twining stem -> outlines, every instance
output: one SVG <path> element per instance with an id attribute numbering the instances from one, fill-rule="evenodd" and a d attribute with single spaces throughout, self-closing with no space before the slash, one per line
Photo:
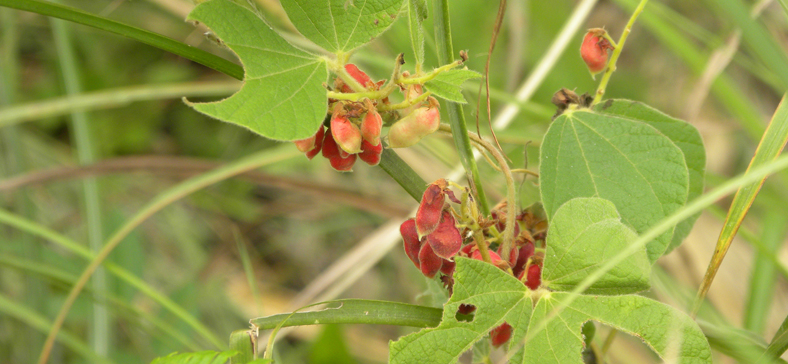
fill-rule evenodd
<path id="1" fill-rule="evenodd" d="M 439 74 L 445 71 L 450 70 L 464 63 L 460 60 L 458 60 L 435 69 L 426 75 L 414 77 L 403 78 L 399 79 L 399 83 L 404 84 L 423 84 L 435 78 Z"/>
<path id="2" fill-rule="evenodd" d="M 506 180 L 507 188 L 507 213 L 506 226 L 503 233 L 503 241 L 501 247 L 501 256 L 503 260 L 508 261 L 511 249 L 514 243 L 514 227 L 516 223 L 516 216 L 517 210 L 515 196 L 515 186 L 511 171 L 504 157 L 496 147 L 474 133 L 467 133 L 471 141 L 481 146 L 489 152 L 497 161 Z M 447 133 L 452 133 L 451 129 L 448 125 L 440 124 L 439 131 Z"/>
<path id="3" fill-rule="evenodd" d="M 593 101 L 591 105 L 592 106 L 600 102 L 605 92 L 606 88 L 611 76 L 616 69 L 616 64 L 624 46 L 627 38 L 637 18 L 643 10 L 648 1 L 649 0 L 642 0 L 634 11 L 621 35 L 621 36 L 612 54 L 606 71 L 602 78 L 598 87 Z"/>

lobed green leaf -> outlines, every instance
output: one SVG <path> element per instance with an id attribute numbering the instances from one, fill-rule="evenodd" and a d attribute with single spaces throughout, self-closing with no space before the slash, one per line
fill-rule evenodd
<path id="1" fill-rule="evenodd" d="M 583 324 L 587 321 L 592 320 L 600 322 L 640 338 L 663 359 L 669 362 L 685 364 L 711 363 L 711 351 L 703 333 L 696 323 L 688 316 L 672 307 L 645 297 L 635 295 L 615 296 L 585 296 L 581 295 L 574 300 L 571 305 L 560 311 L 555 319 L 550 320 L 547 326 L 526 343 L 523 364 L 582 364 L 582 349 L 584 344 L 581 332 Z M 535 326 L 557 308 L 555 304 L 571 294 L 555 292 L 544 296 L 538 301 L 531 318 L 531 326 Z"/>
<path id="2" fill-rule="evenodd" d="M 622 223 L 614 203 L 600 198 L 575 198 L 565 203 L 559 208 L 550 224 L 547 236 L 546 251 L 542 279 L 543 285 L 558 291 L 570 291 L 592 272 L 622 250 L 637 237 L 636 233 Z M 586 290 L 587 293 L 608 295 L 615 294 L 635 293 L 649 288 L 650 266 L 645 250 L 641 249 L 609 271 Z"/>
<path id="3" fill-rule="evenodd" d="M 245 69 L 244 85 L 237 93 L 221 101 L 205 103 L 187 103 L 196 110 L 209 116 L 245 127 L 267 138 L 284 141 L 303 139 L 313 135 L 325 118 L 327 110 L 327 98 L 323 84 L 328 80 L 328 71 L 323 60 L 290 44 L 267 25 L 265 21 L 249 10 L 228 0 L 210 0 L 196 6 L 187 19 L 203 22 L 238 56 Z"/>
<path id="4" fill-rule="evenodd" d="M 614 203 L 624 222 L 635 229 L 640 234 L 686 204 L 689 187 L 689 175 L 683 152 L 670 139 L 653 127 L 638 120 L 594 112 L 587 110 L 569 110 L 555 120 L 544 137 L 540 155 L 540 181 L 542 201 L 549 219 L 553 218 L 558 208 L 565 202 L 577 197 L 598 197 L 606 199 Z M 673 238 L 673 228 L 647 244 L 648 258 L 652 263 L 664 253 Z"/>
<path id="5" fill-rule="evenodd" d="M 434 78 L 423 85 L 435 96 L 454 102 L 463 104 L 467 103 L 461 92 L 463 83 L 468 80 L 482 77 L 481 73 L 466 69 L 455 69 L 439 73 L 435 78 Z"/>
<path id="6" fill-rule="evenodd" d="M 444 306 L 443 317 L 439 327 L 423 330 L 401 338 L 397 341 L 390 344 L 389 363 L 423 363 L 425 358 L 429 358 L 430 363 L 455 363 L 462 353 L 472 348 L 474 343 L 482 339 L 489 331 L 505 322 L 509 323 L 514 328 L 512 338 L 521 338 L 525 336 L 525 329 L 530 318 L 532 303 L 530 292 L 520 281 L 496 267 L 480 261 L 457 257 L 453 295 Z M 476 306 L 473 319 L 469 321 L 458 320 L 456 314 L 460 304 L 470 304 Z"/>
<path id="7" fill-rule="evenodd" d="M 403 4 L 403 0 L 281 0 L 280 2 L 292 23 L 302 35 L 321 47 L 332 52 L 348 52 L 371 41 L 389 28 L 396 19 Z"/>

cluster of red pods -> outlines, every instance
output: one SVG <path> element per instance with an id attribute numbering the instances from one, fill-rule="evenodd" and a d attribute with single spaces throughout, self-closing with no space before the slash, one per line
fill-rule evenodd
<path id="1" fill-rule="evenodd" d="M 390 104 L 387 96 L 380 100 L 364 99 L 358 102 L 329 99 L 329 121 L 325 127 L 322 124 L 313 136 L 302 140 L 294 141 L 298 149 L 311 159 L 322 151 L 322 155 L 329 160 L 332 167 L 338 171 L 350 171 L 358 158 L 372 166 L 376 165 L 380 162 L 383 145 L 381 141 L 381 130 L 384 122 L 377 108 L 377 103 Z M 391 118 L 397 120 L 391 126 L 387 136 L 388 146 L 392 148 L 408 147 L 415 144 L 425 136 L 436 131 L 440 123 L 440 114 L 437 100 L 431 97 L 421 103 L 416 99 L 422 95 L 421 85 L 400 85 L 406 100 L 414 103 L 397 111 L 389 111 Z M 386 81 L 373 82 L 368 75 L 351 63 L 344 66 L 348 74 L 368 91 L 378 91 Z M 352 89 L 338 77 L 334 80 L 334 90 L 343 93 L 353 93 Z M 405 72 L 402 78 L 406 78 L 410 75 Z M 400 113 L 406 116 L 399 117 Z"/>
<path id="2" fill-rule="evenodd" d="M 462 204 L 449 187 L 446 180 L 441 179 L 429 185 L 424 193 L 415 217 L 404 222 L 400 227 L 406 254 L 420 271 L 426 276 L 431 278 L 440 273 L 441 279 L 449 290 L 452 290 L 455 265 L 453 258 L 459 256 L 484 261 L 484 254 L 472 237 L 474 234 L 468 230 L 468 224 L 458 224 L 449 203 Z M 501 258 L 501 246 L 496 250 L 489 249 L 491 244 L 485 240 L 483 247 L 489 257 L 490 263 L 503 270 L 509 271 L 530 289 L 535 291 L 541 284 L 541 269 L 543 258 L 542 253 L 535 253 L 535 242 L 545 240 L 546 222 L 536 219 L 532 213 L 525 212 L 518 215 L 515 227 L 516 240 L 507 260 Z M 490 219 L 478 218 L 477 222 L 483 236 L 490 237 L 494 235 L 489 231 L 494 227 L 499 233 L 505 229 L 506 205 L 499 205 L 491 214 Z M 492 344 L 497 347 L 508 341 L 513 330 L 508 323 L 504 323 L 490 332 Z M 476 308 L 471 305 L 461 305 L 459 310 L 460 314 L 471 314 Z"/>

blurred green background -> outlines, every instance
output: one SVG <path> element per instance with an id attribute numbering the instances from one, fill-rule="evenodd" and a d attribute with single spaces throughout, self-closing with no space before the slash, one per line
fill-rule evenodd
<path id="1" fill-rule="evenodd" d="M 113 272 L 98 272 L 104 279 L 83 291 L 68 317 L 50 363 L 143 363 L 175 351 L 222 349 L 232 331 L 248 327 L 249 318 L 289 311 L 324 298 L 368 298 L 439 306 L 440 290 L 415 270 L 389 232 L 410 214 L 415 202 L 382 170 L 357 163 L 354 173 L 335 173 L 324 158 L 307 161 L 291 144 L 268 141 L 244 129 L 207 118 L 185 106 L 181 99 L 212 100 L 230 95 L 239 85 L 230 77 L 156 48 L 93 28 L 62 22 L 33 13 L 0 8 L 0 208 L 4 209 L 0 231 L 0 363 L 31 363 L 38 357 L 46 333 L 71 286 L 90 260 L 61 242 L 70 239 L 85 248 L 108 239 L 153 199 L 185 179 L 265 149 L 284 158 L 251 173 L 207 187 L 167 206 L 141 224 L 114 251 L 109 260 L 170 300 L 169 307 Z M 652 0 L 634 27 L 605 97 L 639 100 L 696 125 L 705 139 L 709 187 L 743 172 L 785 88 L 749 44 L 739 44 L 736 21 L 713 1 Z M 577 53 L 585 28 L 605 27 L 616 40 L 637 1 L 511 0 L 490 68 L 493 119 L 530 77 L 579 6 L 594 4 L 587 17 L 576 18 L 570 43 L 548 70 L 511 124 L 497 135 L 515 166 L 524 166 L 524 147 L 532 168 L 537 168 L 539 143 L 554 111 L 549 98 L 562 87 L 590 93 L 597 87 Z M 788 225 L 787 180 L 781 174 L 769 179 L 746 220 L 712 287 L 703 319 L 747 329 L 768 342 L 788 312 L 785 274 L 788 255 L 782 247 Z M 307 327 L 294 330 L 278 343 L 275 356 L 284 363 L 385 363 L 388 343 L 411 329 L 357 325 L 340 327 Z M 683 246 L 659 261 L 653 289 L 646 294 L 685 310 L 698 286 L 710 258 L 729 198 L 704 213 Z M 63 4 L 164 35 L 235 61 L 230 52 L 217 46 L 184 19 L 194 4 L 188 0 L 67 0 Z M 483 71 L 498 2 L 471 0 L 450 2 L 454 49 L 469 52 L 468 68 Z M 397 53 L 405 52 L 406 70 L 413 61 L 406 21 L 400 20 L 384 35 L 355 54 L 352 60 L 375 79 L 387 78 Z M 437 135 L 398 153 L 428 182 L 448 175 L 459 162 L 450 139 Z M 788 47 L 787 16 L 776 0 L 746 4 L 760 10 L 759 20 L 782 53 Z M 96 100 L 96 92 L 112 92 L 116 99 L 95 102 L 96 106 L 13 122 L 4 121 L 19 110 L 43 112 L 70 93 Z M 638 339 L 619 334 L 608 356 L 610 363 L 654 362 L 658 360 Z M 256 5 L 271 25 L 304 47 L 276 0 L 257 0 Z M 479 165 L 492 202 L 503 196 L 504 180 L 484 162 Z M 479 83 L 466 83 L 466 119 L 474 124 Z M 538 186 L 530 178 L 521 185 L 520 205 L 530 205 L 538 197 Z M 437 67 L 432 22 L 427 21 L 426 67 Z M 36 224 L 25 231 L 8 223 L 14 219 Z M 44 227 L 64 238 L 41 238 Z M 714 362 L 733 362 L 719 352 Z M 607 329 L 599 328 L 597 336 L 600 346 Z M 145 101 L 122 102 L 131 95 Z M 482 134 L 490 134 L 482 116 Z M 783 262 L 775 268 L 769 255 Z"/>

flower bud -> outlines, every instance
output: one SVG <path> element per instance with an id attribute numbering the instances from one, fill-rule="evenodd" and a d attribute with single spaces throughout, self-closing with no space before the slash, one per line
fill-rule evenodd
<path id="1" fill-rule="evenodd" d="M 420 141 L 423 137 L 436 131 L 440 124 L 440 113 L 438 107 L 420 107 L 393 124 L 388 133 L 389 147 L 394 148 L 400 148 L 412 146 Z"/>
<path id="2" fill-rule="evenodd" d="M 438 226 L 441 221 L 442 213 L 445 201 L 445 196 L 444 191 L 447 187 L 447 183 L 445 179 L 439 179 L 428 186 L 423 195 L 416 213 L 416 226 L 420 237 L 424 237 L 434 231 Z"/>
<path id="3" fill-rule="evenodd" d="M 361 152 L 361 134 L 357 126 L 351 122 L 346 116 L 337 112 L 332 116 L 330 129 L 333 137 L 339 147 L 346 152 L 350 154 L 353 154 Z"/>
<path id="4" fill-rule="evenodd" d="M 606 37 L 607 33 L 604 29 L 598 28 L 592 28 L 594 29 L 589 29 L 584 38 L 580 49 L 581 57 L 587 65 L 592 76 L 602 71 L 606 68 L 608 61 L 608 50 L 615 49 Z"/>
<path id="5" fill-rule="evenodd" d="M 382 119 L 377 110 L 369 99 L 366 99 L 366 104 L 368 111 L 361 124 L 360 132 L 363 138 L 374 146 L 380 145 L 380 137 L 382 125 Z"/>
<path id="6" fill-rule="evenodd" d="M 367 141 L 362 139 L 362 146 L 361 144 L 362 153 L 357 154 L 359 158 L 371 166 L 375 166 L 380 163 L 383 146 L 380 142 L 377 146 L 374 146 Z"/>
<path id="7" fill-rule="evenodd" d="M 458 253 L 462 247 L 462 238 L 459 231 L 455 225 L 455 220 L 450 211 L 443 211 L 441 221 L 437 228 L 433 232 L 426 236 L 426 240 L 432 248 L 435 254 L 445 259 L 449 259 Z"/>

